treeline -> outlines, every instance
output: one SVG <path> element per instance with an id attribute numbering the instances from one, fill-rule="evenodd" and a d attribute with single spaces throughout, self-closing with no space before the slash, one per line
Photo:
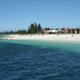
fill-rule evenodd
<path id="1" fill-rule="evenodd" d="M 53 30 L 53 28 L 47 27 L 46 27 L 43 29 L 41 25 L 42 24 L 32 23 L 31 23 L 28 29 L 24 30 L 13 31 L 1 32 L 0 34 L 50 34 L 48 32 L 49 30 Z M 63 34 L 67 34 L 65 33 L 70 34 L 80 34 L 80 28 L 62 28 L 58 29 L 60 28 L 56 28 L 54 29 L 59 31 L 55 33 L 58 34 L 56 33 Z M 54 34 L 53 32 L 52 34 Z"/>
<path id="2" fill-rule="evenodd" d="M 42 29 L 41 24 L 33 23 L 29 26 L 28 30 L 23 30 L 13 31 L 1 32 L 0 34 L 37 34 L 41 33 Z"/>
<path id="3" fill-rule="evenodd" d="M 19 30 L 17 31 L 11 31 L 1 32 L 0 34 L 27 34 L 27 31 L 25 30 Z"/>
<path id="4" fill-rule="evenodd" d="M 59 31 L 63 33 L 74 34 L 80 34 L 80 28 L 61 28 L 61 31 Z"/>
<path id="5" fill-rule="evenodd" d="M 39 24 L 33 23 L 35 24 L 32 23 L 29 28 L 27 32 L 29 35 L 29 33 L 32 34 L 41 33 L 42 29 L 41 25 Z"/>

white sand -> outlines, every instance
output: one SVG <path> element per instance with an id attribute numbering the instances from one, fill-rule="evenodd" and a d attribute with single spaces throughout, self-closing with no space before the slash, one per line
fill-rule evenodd
<path id="1" fill-rule="evenodd" d="M 45 35 L 40 34 L 28 35 L 19 35 L 15 34 L 17 35 L 9 35 L 6 37 L 2 39 L 13 40 L 38 40 L 51 41 L 71 41 L 69 42 L 74 41 L 80 41 L 80 34 L 43 34 Z"/>

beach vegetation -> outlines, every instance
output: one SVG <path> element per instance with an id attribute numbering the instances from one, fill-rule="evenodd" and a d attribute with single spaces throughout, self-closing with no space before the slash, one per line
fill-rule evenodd
<path id="1" fill-rule="evenodd" d="M 40 23 L 38 25 L 35 21 L 35 23 L 31 23 L 29 27 L 27 27 L 29 28 L 25 30 L 24 28 L 24 30 L 10 31 L 0 32 L 0 34 L 55 34 L 53 33 L 60 34 L 80 34 L 80 28 L 64 28 L 66 27 L 60 28 L 55 28 L 45 27 L 43 28 Z"/>
<path id="2" fill-rule="evenodd" d="M 34 23 L 35 24 L 32 23 L 29 27 L 27 33 L 30 34 L 34 34 L 41 33 L 42 28 L 40 24 Z"/>

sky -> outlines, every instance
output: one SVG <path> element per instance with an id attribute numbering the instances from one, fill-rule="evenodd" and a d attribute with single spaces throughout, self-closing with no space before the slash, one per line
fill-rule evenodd
<path id="1" fill-rule="evenodd" d="M 14 31 L 20 29 L 28 29 L 29 25 L 32 23 L 37 22 L 35 23 L 39 23 L 44 27 L 58 28 L 65 27 L 80 27 L 80 0 L 0 0 L 0 31 L 7 31 L 12 30 Z"/>

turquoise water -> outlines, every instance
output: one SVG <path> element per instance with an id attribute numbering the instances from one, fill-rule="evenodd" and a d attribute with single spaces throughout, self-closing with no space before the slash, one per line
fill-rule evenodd
<path id="1" fill-rule="evenodd" d="M 72 42 L 71 43 L 65 42 L 53 42 L 39 41 L 23 40 L 0 40 L 0 80 L 80 80 L 80 43 L 76 43 Z"/>
<path id="2" fill-rule="evenodd" d="M 70 50 L 76 51 L 80 51 L 80 42 L 67 42 L 63 41 L 65 42 L 53 41 L 54 42 L 49 41 L 45 41 L 33 40 L 0 40 L 0 42 L 5 43 L 3 42 L 8 43 L 12 43 L 17 44 L 28 45 L 41 47 L 48 48 L 52 48 L 56 47 L 54 48 L 66 49 L 72 51 Z"/>

